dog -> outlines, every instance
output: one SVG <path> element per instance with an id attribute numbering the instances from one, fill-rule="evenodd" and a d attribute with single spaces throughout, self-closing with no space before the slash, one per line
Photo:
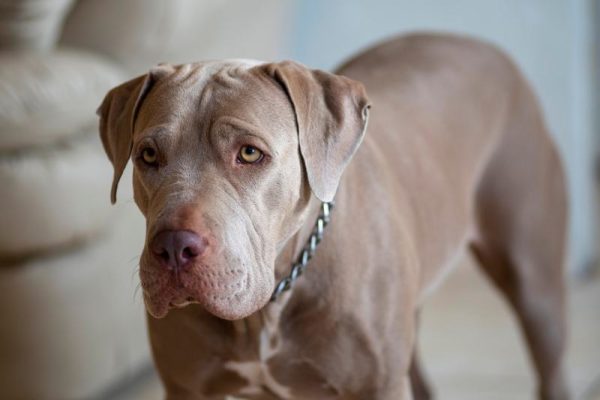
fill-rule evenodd
<path id="1" fill-rule="evenodd" d="M 247 399 L 429 399 L 432 394 L 419 366 L 417 349 L 418 314 L 425 299 L 466 251 L 473 254 L 484 272 L 506 298 L 520 321 L 537 375 L 539 399 L 568 399 L 563 367 L 566 329 L 564 268 L 567 207 L 563 169 L 532 90 L 510 59 L 494 46 L 466 37 L 422 33 L 391 39 L 359 54 L 332 73 L 314 70 L 292 61 L 270 63 L 248 60 L 211 61 L 174 66 L 163 64 L 109 91 L 99 109 L 101 141 L 115 170 L 111 198 L 115 203 L 117 184 L 130 157 L 133 162 L 134 199 L 147 221 L 146 241 L 140 260 L 140 275 L 154 360 L 169 400 L 242 398 Z"/>

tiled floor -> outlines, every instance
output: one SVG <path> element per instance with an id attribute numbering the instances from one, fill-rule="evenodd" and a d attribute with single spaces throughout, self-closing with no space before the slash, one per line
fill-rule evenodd
<path id="1" fill-rule="evenodd" d="M 510 400 L 533 399 L 534 385 L 524 347 L 512 315 L 500 297 L 469 261 L 455 272 L 432 297 L 425 308 L 420 336 L 423 362 L 438 398 L 444 400 Z M 570 344 L 568 362 L 571 385 L 575 400 L 600 400 L 600 277 L 572 282 L 570 293 Z M 111 396 L 111 400 L 158 400 L 162 398 L 162 390 L 154 373 L 148 373 L 118 395 Z"/>

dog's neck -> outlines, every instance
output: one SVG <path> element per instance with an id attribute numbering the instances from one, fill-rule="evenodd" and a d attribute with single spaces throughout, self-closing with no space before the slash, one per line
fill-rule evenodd
<path id="1" fill-rule="evenodd" d="M 300 275 L 309 264 L 310 260 L 325 232 L 325 228 L 329 220 L 332 203 L 324 203 L 312 196 L 306 207 L 305 218 L 299 229 L 288 239 L 282 249 L 279 253 L 275 263 L 275 289 L 271 302 L 276 301 L 284 292 L 291 291 L 296 279 L 300 279 Z"/>

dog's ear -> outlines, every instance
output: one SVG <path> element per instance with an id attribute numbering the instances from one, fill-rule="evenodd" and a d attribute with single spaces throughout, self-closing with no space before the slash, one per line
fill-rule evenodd
<path id="1" fill-rule="evenodd" d="M 119 85 L 108 92 L 97 112 L 100 118 L 99 129 L 103 146 L 109 159 L 113 165 L 114 171 L 111 193 L 111 202 L 115 204 L 117 186 L 131 154 L 134 123 L 140 106 L 156 80 L 167 73 L 170 66 L 161 65 L 153 68 L 150 72 Z"/>
<path id="2" fill-rule="evenodd" d="M 295 62 L 286 61 L 279 63 L 273 63 L 262 66 L 269 76 L 273 77 L 285 90 L 294 108 L 298 132 L 300 151 L 305 167 L 311 190 L 322 201 L 331 201 L 335 194 L 342 174 L 363 139 L 367 124 L 369 104 L 364 87 L 361 83 L 345 77 L 318 70 L 311 70 Z"/>

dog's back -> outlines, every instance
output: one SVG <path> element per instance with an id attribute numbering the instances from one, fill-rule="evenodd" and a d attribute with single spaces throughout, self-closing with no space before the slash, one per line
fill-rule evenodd
<path id="1" fill-rule="evenodd" d="M 398 205 L 405 225 L 408 220 L 413 228 L 409 235 L 420 257 L 420 288 L 425 289 L 432 283 L 453 255 L 474 233 L 474 202 L 477 185 L 492 153 L 500 140 L 509 109 L 511 94 L 516 88 L 516 72 L 508 60 L 493 47 L 472 40 L 449 36 L 425 35 L 411 35 L 387 42 L 366 51 L 342 66 L 337 72 L 364 83 L 373 106 L 370 115 L 368 131 L 363 144 L 346 174 L 350 180 L 362 172 L 354 172 L 374 164 L 381 164 L 376 170 L 389 172 L 380 174 L 377 181 L 365 181 L 365 185 L 383 185 Z"/>

